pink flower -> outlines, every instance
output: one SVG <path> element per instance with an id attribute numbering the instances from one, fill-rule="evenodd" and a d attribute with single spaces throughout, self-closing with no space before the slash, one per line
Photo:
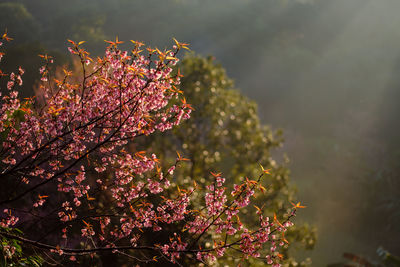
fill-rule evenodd
<path id="1" fill-rule="evenodd" d="M 276 242 L 280 242 L 287 227 L 292 225 L 289 220 L 282 225 L 268 222 L 268 217 L 264 218 L 262 211 L 258 212 L 259 225 L 248 229 L 242 222 L 244 208 L 248 206 L 254 195 L 254 181 L 246 181 L 230 190 L 223 186 L 226 179 L 216 174 L 208 185 L 188 188 L 181 185 L 170 187 L 177 166 L 171 166 L 165 174 L 156 155 L 143 151 L 128 152 L 127 145 L 134 147 L 136 138 L 171 129 L 190 117 L 191 107 L 178 92 L 179 78 L 172 71 L 177 50 L 186 46 L 176 41 L 175 51 L 149 50 L 152 56 L 138 53 L 139 43 L 131 53 L 117 49 L 118 40 L 110 43 L 103 57 L 93 61 L 78 43 L 71 41 L 69 51 L 83 63 L 85 78 L 65 70 L 62 75 L 69 78 L 53 77 L 47 66 L 53 60 L 47 56 L 42 56 L 47 63 L 39 69 L 42 76 L 38 97 L 21 102 L 16 91 L 12 90 L 16 84 L 22 85 L 23 68 L 19 68 L 17 74 L 11 73 L 7 86 L 10 92 L 0 98 L 0 132 L 6 133 L 2 141 L 3 155 L 1 159 L 5 180 L 9 177 L 23 183 L 11 197 L 22 193 L 27 203 L 36 208 L 29 214 L 12 213 L 11 206 L 4 205 L 3 215 L 0 219 L 0 227 L 11 228 L 27 222 L 31 223 L 44 214 L 53 214 L 63 228 L 60 234 L 49 239 L 54 244 L 61 244 L 67 248 L 82 244 L 79 248 L 108 248 L 118 253 L 118 246 L 127 241 L 131 247 L 138 247 L 143 233 L 153 233 L 165 237 L 160 244 L 150 244 L 151 249 L 162 253 L 173 263 L 178 262 L 183 253 L 195 253 L 197 260 L 210 263 L 223 256 L 234 246 L 243 254 L 243 258 L 260 257 L 264 243 L 270 242 L 270 253 L 277 256 Z M 49 190 L 49 201 L 35 194 Z M 18 109 L 23 111 L 22 119 L 12 116 Z M 182 225 L 182 229 L 172 235 L 170 230 Z M 65 252 L 58 246 L 53 252 L 61 255 Z M 197 244 L 191 244 L 194 239 L 188 241 L 187 236 L 198 238 Z M 274 257 L 267 255 L 267 261 L 276 264 Z M 204 249 L 198 245 L 204 243 L 214 244 Z M 78 253 L 68 258 L 74 262 Z M 43 226 L 48 222 L 42 219 Z"/>
<path id="2" fill-rule="evenodd" d="M 13 88 L 14 84 L 14 82 L 13 81 L 9 81 L 7 84 L 7 89 L 10 90 Z"/>

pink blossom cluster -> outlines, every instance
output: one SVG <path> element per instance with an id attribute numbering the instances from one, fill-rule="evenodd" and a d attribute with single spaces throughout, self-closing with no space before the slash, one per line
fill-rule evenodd
<path id="1" fill-rule="evenodd" d="M 136 138 L 149 135 L 156 131 L 166 131 L 190 116 L 191 108 L 177 88 L 180 81 L 180 74 L 172 71 L 172 67 L 178 62 L 176 55 L 186 45 L 175 41 L 174 50 L 142 49 L 143 44 L 132 41 L 135 47 L 129 52 L 118 49 L 119 40 L 110 43 L 102 58 L 92 59 L 79 43 L 71 42 L 70 53 L 79 59 L 82 71 L 78 77 L 66 69 L 62 78 L 52 76 L 50 65 L 53 59 L 46 55 L 42 56 L 46 63 L 40 70 L 42 77 L 38 96 L 21 101 L 15 88 L 22 85 L 23 70 L 19 68 L 18 74 L 10 73 L 7 85 L 9 93 L 1 98 L 0 117 L 0 131 L 3 135 L 0 153 L 1 165 L 0 179 L 5 179 L 14 189 L 0 201 L 0 206 L 4 211 L 0 218 L 0 226 L 4 228 L 19 227 L 23 229 L 35 224 L 47 227 L 56 220 L 56 228 L 60 229 L 57 236 L 43 237 L 48 243 L 43 244 L 34 241 L 39 236 L 33 232 L 27 232 L 25 242 L 43 249 L 47 248 L 60 255 L 69 255 L 72 260 L 77 260 L 77 256 L 96 253 L 109 249 L 113 251 L 144 249 L 155 252 L 154 260 L 165 257 L 175 264 L 184 253 L 202 262 L 211 262 L 224 255 L 228 249 L 241 252 L 244 258 L 252 257 L 265 259 L 274 264 L 279 260 L 276 244 L 281 242 L 280 237 L 291 224 L 289 219 L 283 224 L 263 216 L 262 211 L 257 211 L 261 224 L 255 229 L 251 229 L 241 222 L 242 210 L 248 208 L 259 181 L 246 180 L 229 191 L 224 185 L 226 180 L 219 174 L 212 173 L 214 181 L 205 187 L 203 206 L 199 207 L 191 200 L 197 187 L 189 189 L 172 188 L 170 181 L 178 162 L 187 160 L 178 155 L 176 163 L 167 170 L 163 170 L 156 155 L 141 151 L 130 153 L 126 150 L 127 144 L 133 144 Z M 153 233 L 165 231 L 165 227 L 182 227 L 170 235 L 169 241 L 147 244 L 142 241 L 147 230 Z M 211 248 L 204 245 L 209 242 L 213 244 Z M 81 241 L 86 245 L 76 248 Z M 270 249 L 264 249 L 268 241 Z"/>
<path id="2" fill-rule="evenodd" d="M 0 222 L 0 227 L 8 228 L 8 227 L 16 225 L 19 220 L 19 218 L 12 214 L 10 209 L 4 209 L 3 212 L 5 215 L 6 216 L 2 216 L 2 220 Z"/>
<path id="3" fill-rule="evenodd" d="M 236 252 L 241 252 L 243 258 L 246 259 L 250 257 L 264 259 L 270 264 L 274 264 L 274 266 L 280 266 L 278 262 L 282 256 L 277 249 L 277 243 L 283 246 L 286 241 L 284 234 L 288 227 L 292 226 L 290 215 L 282 225 L 276 218 L 271 223 L 269 217 L 263 216 L 263 210 L 257 207 L 257 214 L 259 218 L 259 226 L 253 230 L 240 221 L 241 211 L 250 204 L 250 197 L 254 195 L 256 189 L 260 182 L 247 179 L 240 185 L 235 185 L 230 194 L 225 193 L 226 189 L 223 185 L 226 180 L 219 175 L 212 173 L 215 182 L 205 187 L 208 191 L 205 195 L 205 205 L 204 209 L 208 212 L 196 212 L 194 219 L 188 222 L 186 226 L 189 232 L 197 235 L 196 242 L 203 238 L 214 243 L 213 248 L 209 249 L 206 248 L 197 252 L 196 257 L 199 261 L 212 262 L 219 257 L 223 256 L 228 249 L 234 248 Z"/>

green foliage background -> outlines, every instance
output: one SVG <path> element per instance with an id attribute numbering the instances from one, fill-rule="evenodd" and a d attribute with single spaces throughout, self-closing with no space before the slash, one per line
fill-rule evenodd
<path id="1" fill-rule="evenodd" d="M 254 204 L 263 208 L 264 214 L 273 218 L 273 214 L 277 213 L 280 218 L 290 211 L 291 202 L 297 201 L 294 187 L 290 182 L 287 156 L 283 156 L 279 163 L 272 154 L 282 145 L 283 141 L 281 129 L 274 131 L 268 126 L 261 124 L 257 111 L 257 104 L 243 95 L 235 88 L 232 80 L 227 76 L 224 68 L 211 57 L 205 58 L 190 52 L 177 67 L 183 75 L 181 86 L 185 96 L 194 109 L 191 118 L 169 132 L 161 133 L 144 138 L 143 148 L 151 148 L 156 154 L 160 155 L 165 168 L 174 163 L 176 156 L 176 151 L 189 159 L 189 163 L 183 164 L 176 170 L 174 178 L 177 185 L 190 186 L 195 181 L 202 188 L 213 180 L 211 173 L 222 172 L 222 176 L 227 178 L 226 185 L 230 187 L 246 178 L 257 179 L 261 171 L 260 164 L 271 172 L 261 183 L 267 189 Z M 287 234 L 287 238 L 292 246 L 292 250 L 296 248 L 313 249 L 316 239 L 316 229 L 306 224 L 298 222 Z M 250 225 L 258 223 L 255 207 L 250 207 L 243 212 L 248 213 L 246 223 Z M 288 250 L 284 250 L 287 266 L 306 266 L 306 262 L 297 265 L 296 260 L 290 256 Z M 238 255 L 233 255 L 225 259 L 228 265 L 240 262 Z M 247 263 L 255 266 L 263 262 L 251 261 Z M 197 198 L 202 198 L 201 193 Z"/>

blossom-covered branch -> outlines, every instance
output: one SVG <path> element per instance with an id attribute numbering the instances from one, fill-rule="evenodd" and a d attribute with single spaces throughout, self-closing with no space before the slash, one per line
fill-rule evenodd
<path id="1" fill-rule="evenodd" d="M 249 206 L 258 187 L 262 192 L 259 182 L 265 172 L 256 180 L 247 179 L 228 190 L 224 185 L 226 179 L 220 174 L 210 173 L 214 181 L 201 190 L 196 185 L 186 188 L 172 186 L 173 172 L 185 159 L 179 153 L 175 164 L 164 170 L 157 156 L 146 151 L 128 152 L 127 146 L 134 146 L 136 137 L 145 138 L 156 131 L 165 132 L 189 117 L 192 109 L 178 88 L 181 75 L 171 70 L 178 61 L 177 55 L 180 49 L 187 49 L 187 45 L 177 41 L 171 50 L 144 48 L 142 43 L 133 41 L 132 51 L 119 50 L 118 46 L 122 41 L 110 41 L 103 57 L 94 59 L 81 46 L 83 42 L 70 41 L 69 52 L 80 60 L 81 72 L 79 76 L 64 68 L 62 77 L 53 74 L 51 66 L 53 59 L 47 55 L 41 55 L 46 64 L 40 69 L 41 81 L 38 96 L 20 101 L 17 88 L 22 85 L 23 68 L 19 68 L 18 72 L 8 74 L 1 72 L 2 79 L 7 79 L 7 93 L 1 98 L 0 117 L 1 146 L 0 151 L 0 180 L 7 189 L 0 192 L 0 236 L 21 242 L 25 245 L 52 252 L 60 256 L 69 254 L 71 260 L 79 260 L 78 256 L 91 255 L 107 252 L 122 252 L 128 256 L 135 251 L 147 251 L 153 261 L 166 260 L 178 264 L 183 257 L 191 257 L 205 263 L 211 262 L 230 251 L 240 252 L 244 260 L 249 257 L 262 258 L 270 264 L 277 265 L 281 256 L 276 247 L 285 245 L 284 231 L 293 224 L 289 221 L 298 205 L 282 224 L 275 217 L 272 221 L 263 215 L 262 208 L 256 211 L 260 223 L 254 228 L 241 222 L 241 210 Z M 195 192 L 204 196 L 204 201 L 200 203 L 191 201 Z M 11 233 L 7 230 L 20 228 L 25 235 Z M 143 237 L 150 234 L 160 237 L 152 240 Z"/>

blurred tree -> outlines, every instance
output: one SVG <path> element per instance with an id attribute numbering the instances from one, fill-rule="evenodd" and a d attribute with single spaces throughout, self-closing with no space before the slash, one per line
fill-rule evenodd
<path id="1" fill-rule="evenodd" d="M 289 171 L 285 165 L 288 160 L 284 156 L 283 163 L 278 163 L 271 156 L 274 149 L 282 145 L 283 140 L 281 130 L 274 131 L 269 127 L 261 124 L 257 114 L 257 104 L 244 96 L 237 90 L 233 89 L 234 85 L 232 80 L 228 78 L 222 66 L 215 63 L 212 57 L 204 58 L 189 53 L 178 66 L 184 76 L 181 81 L 187 100 L 195 109 L 190 120 L 169 132 L 155 135 L 152 139 L 146 139 L 145 148 L 149 147 L 163 158 L 162 162 L 170 164 L 177 158 L 173 151 L 178 151 L 191 160 L 189 163 L 176 170 L 176 184 L 192 183 L 191 177 L 204 184 L 211 171 L 221 171 L 223 175 L 234 179 L 226 182 L 229 187 L 248 177 L 255 177 L 258 163 L 270 171 L 269 178 L 263 181 L 263 185 L 266 189 L 266 193 L 256 204 L 260 207 L 264 206 L 265 214 L 271 217 L 277 210 L 279 216 L 287 212 L 289 203 L 295 201 L 295 191 L 289 180 Z M 306 249 L 312 249 L 316 239 L 316 229 L 311 226 L 297 223 L 286 235 L 288 241 Z M 295 259 L 288 257 L 289 252 L 285 250 L 288 266 L 296 266 Z M 245 223 L 250 224 L 258 223 L 250 215 Z M 256 210 L 252 207 L 246 211 L 250 214 L 254 214 Z M 263 205 L 268 202 L 268 206 Z M 233 258 L 227 260 L 231 262 Z"/>
<path id="2" fill-rule="evenodd" d="M 7 2 L 3 3 L 0 3 L 0 28 L 2 32 L 6 28 L 12 35 L 17 40 L 16 43 L 22 43 L 34 41 L 39 40 L 40 26 L 38 22 L 26 8 L 23 4 L 11 2 Z"/>
<path id="3" fill-rule="evenodd" d="M 65 64 L 68 60 L 67 56 L 55 51 L 48 51 L 45 46 L 47 36 L 43 39 L 43 30 L 41 21 L 37 18 L 26 8 L 25 4 L 16 2 L 6 2 L 0 3 L 0 31 L 8 30 L 9 35 L 14 39 L 13 43 L 16 45 L 6 49 L 5 53 L 8 60 L 3 61 L 0 63 L 0 67 L 6 72 L 10 73 L 14 70 L 14 66 L 17 65 L 21 66 L 24 65 L 27 72 L 24 78 L 24 82 L 21 88 L 20 93 L 22 97 L 29 97 L 34 94 L 32 88 L 36 81 L 40 79 L 39 70 L 42 62 L 38 55 L 47 53 L 57 57 L 57 64 Z M 6 88 L 4 79 L 0 81 L 0 88 Z M 55 22 L 50 24 L 56 27 Z"/>
<path id="4" fill-rule="evenodd" d="M 379 259 L 374 261 L 367 257 L 366 257 L 351 253 L 344 253 L 343 256 L 347 261 L 345 262 L 329 264 L 327 267 L 400 267 L 400 258 L 386 250 L 382 247 L 379 247 L 376 252 Z"/>
<path id="5" fill-rule="evenodd" d="M 56 66 L 61 65 L 67 64 L 70 60 L 68 57 L 56 51 L 50 51 L 46 50 L 44 46 L 40 44 L 35 42 L 36 43 L 27 43 L 14 46 L 6 49 L 6 53 L 5 57 L 12 60 L 8 61 L 2 61 L 0 64 L 0 68 L 9 73 L 15 71 L 14 65 L 18 65 L 20 66 L 24 65 L 27 72 L 24 77 L 24 81 L 21 87 L 20 93 L 21 97 L 30 97 L 34 95 L 33 88 L 35 84 L 40 78 L 39 68 L 40 68 L 42 64 L 42 59 L 37 55 L 44 54 L 49 54 L 57 58 Z M 0 79 L 0 86 L 1 90 L 5 90 L 6 86 L 6 82 L 5 79 Z"/>
<path id="6" fill-rule="evenodd" d="M 357 230 L 355 234 L 358 238 L 364 242 L 369 242 L 371 239 L 375 243 L 382 245 L 390 251 L 400 251 L 400 244 L 398 241 L 400 237 L 399 229 L 400 219 L 400 173 L 399 156 L 390 154 L 391 150 L 385 150 L 387 154 L 380 156 L 387 161 L 383 164 L 377 165 L 375 170 L 371 171 L 360 178 L 360 183 L 361 187 L 365 193 L 363 202 L 359 207 L 358 216 L 364 221 L 368 221 L 368 225 Z"/>

